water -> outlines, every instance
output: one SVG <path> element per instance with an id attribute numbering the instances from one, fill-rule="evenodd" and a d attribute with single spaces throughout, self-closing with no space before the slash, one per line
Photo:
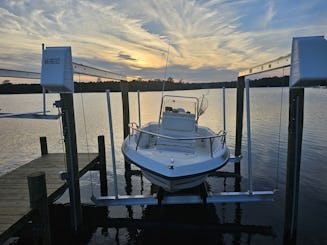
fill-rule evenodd
<path id="1" fill-rule="evenodd" d="M 274 202 L 241 204 L 218 204 L 207 207 L 187 205 L 159 208 L 155 207 L 135 206 L 131 208 L 121 207 L 109 207 L 109 217 L 118 217 L 148 220 L 159 220 L 161 224 L 171 222 L 170 228 L 163 227 L 159 229 L 111 228 L 103 234 L 100 227 L 93 231 L 86 240 L 85 244 L 131 244 L 140 243 L 144 244 L 175 243 L 179 238 L 186 244 L 282 244 L 283 236 L 285 183 L 287 148 L 288 106 L 288 88 L 253 88 L 251 92 L 251 117 L 254 190 L 271 190 L 278 187 L 278 192 Z M 304 125 L 303 134 L 297 244 L 327 244 L 327 183 L 325 179 L 327 175 L 327 166 L 324 154 L 327 146 L 327 132 L 326 128 L 327 114 L 327 89 L 305 89 Z M 47 136 L 49 152 L 63 152 L 61 124 L 59 120 L 54 121 L 23 119 L 1 119 L 0 152 L 0 175 L 9 171 L 39 156 L 39 136 Z M 113 195 L 109 131 L 105 93 L 74 94 L 78 152 L 97 152 L 97 135 L 105 135 L 107 154 L 109 192 Z M 125 194 L 127 189 L 133 194 L 151 194 L 151 184 L 145 179 L 134 175 L 131 180 L 131 186 L 126 186 L 123 159 L 120 149 L 123 140 L 121 94 L 111 93 L 112 104 L 119 189 L 119 194 Z M 209 107 L 199 122 L 217 131 L 223 128 L 222 113 L 222 90 L 195 90 L 171 93 L 195 96 L 206 94 L 209 101 Z M 0 95 L 0 112 L 24 112 L 41 110 L 42 95 Z M 158 120 L 161 92 L 141 92 L 142 123 Z M 234 153 L 235 129 L 236 89 L 226 89 L 228 146 Z M 82 201 L 90 204 L 90 193 L 99 194 L 98 175 L 96 171 L 85 175 L 81 180 Z M 230 178 L 225 180 L 209 177 L 208 183 L 212 191 L 233 191 L 234 180 Z M 246 121 L 244 125 L 242 152 L 244 157 L 241 164 L 242 179 L 241 190 L 247 190 L 247 162 Z M 130 93 L 130 105 L 131 121 L 138 121 L 137 104 L 137 93 Z M 52 107 L 52 103 L 60 97 L 51 93 L 47 98 L 48 109 L 55 114 L 57 109 Z M 225 232 L 221 227 L 203 226 L 207 224 L 225 224 Z M 180 223 L 190 224 L 182 229 L 171 228 Z M 229 230 L 234 224 L 241 224 L 236 232 Z M 232 171 L 234 165 L 228 165 L 221 170 Z M 68 198 L 67 192 L 58 202 L 66 202 Z M 249 232 L 248 227 L 257 227 L 254 233 Z M 271 232 L 265 233 L 268 228 Z"/>

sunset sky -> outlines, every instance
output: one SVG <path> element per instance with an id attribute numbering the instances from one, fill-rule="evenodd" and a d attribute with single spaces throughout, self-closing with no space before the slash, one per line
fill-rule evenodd
<path id="1" fill-rule="evenodd" d="M 305 36 L 327 36 L 327 0 L 214 0 L 210 1 L 156 0 L 115 1 L 101 0 L 43 0 L 0 0 L 0 68 L 34 71 L 40 71 L 41 59 L 41 44 L 48 46 L 72 46 L 73 62 L 85 64 L 144 79 L 163 78 L 169 48 L 167 77 L 172 77 L 177 81 L 181 80 L 192 82 L 230 81 L 236 79 L 238 71 L 290 53 L 292 37 Z"/>

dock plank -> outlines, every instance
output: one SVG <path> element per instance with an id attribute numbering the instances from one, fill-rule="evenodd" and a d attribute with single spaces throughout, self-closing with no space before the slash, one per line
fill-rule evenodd
<path id="1" fill-rule="evenodd" d="M 7 240 L 9 237 L 22 227 L 23 223 L 30 218 L 31 212 L 29 201 L 29 195 L 27 177 L 31 173 L 39 171 L 45 172 L 46 176 L 47 190 L 48 201 L 51 203 L 60 195 L 61 195 L 67 186 L 65 181 L 60 179 L 59 172 L 66 170 L 65 155 L 62 153 L 52 153 L 42 156 L 0 177 L 0 244 Z M 95 160 L 99 155 L 96 153 L 78 153 L 79 175 L 81 176 L 95 165 Z"/>
<path id="2" fill-rule="evenodd" d="M 12 207 L 4 207 L 6 208 L 1 207 L 0 210 L 0 214 L 1 216 L 6 215 L 17 214 L 21 215 L 26 213 L 27 208 L 25 207 L 14 207 L 10 206 Z"/>

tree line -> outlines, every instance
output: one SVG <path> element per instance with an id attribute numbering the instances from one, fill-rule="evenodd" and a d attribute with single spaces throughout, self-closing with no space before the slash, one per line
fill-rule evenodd
<path id="1" fill-rule="evenodd" d="M 139 80 L 135 80 L 128 82 L 128 87 L 130 91 L 134 92 L 138 90 L 143 91 L 161 91 L 164 87 L 164 91 L 185 90 L 205 89 L 220 88 L 235 88 L 237 83 L 236 81 L 223 82 L 193 83 L 189 83 L 181 81 L 176 83 L 172 78 L 168 78 L 167 82 L 159 79 L 144 81 Z M 76 93 L 85 92 L 103 92 L 109 89 L 110 91 L 115 92 L 120 92 L 120 82 L 114 81 L 100 81 L 96 82 L 74 82 L 74 90 Z M 38 93 L 42 93 L 42 88 L 40 84 L 14 84 L 7 80 L 5 80 L 0 86 L 0 94 L 21 94 Z M 284 87 L 289 86 L 289 79 L 288 75 L 283 77 L 275 77 L 256 79 L 250 81 L 251 87 Z"/>

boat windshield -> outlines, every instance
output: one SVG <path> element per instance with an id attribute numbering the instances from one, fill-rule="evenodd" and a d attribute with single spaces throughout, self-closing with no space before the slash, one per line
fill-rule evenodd
<path id="1" fill-rule="evenodd" d="M 167 110 L 175 111 L 182 110 L 182 109 L 186 112 L 194 114 L 198 113 L 197 112 L 198 101 L 197 98 L 181 97 L 176 97 L 166 96 L 163 98 L 162 105 L 162 111 L 169 111 Z"/>
<path id="2" fill-rule="evenodd" d="M 195 97 L 179 96 L 167 95 L 162 96 L 161 106 L 159 118 L 159 122 L 162 117 L 162 113 L 166 111 L 181 112 L 189 113 L 194 114 L 196 119 L 201 115 L 202 115 L 207 107 L 207 101 L 205 97 L 204 96 L 200 98 Z"/>

